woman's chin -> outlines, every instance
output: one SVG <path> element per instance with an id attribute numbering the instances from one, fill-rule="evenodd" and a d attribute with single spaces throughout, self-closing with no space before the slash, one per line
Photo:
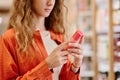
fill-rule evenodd
<path id="1" fill-rule="evenodd" d="M 47 17 L 51 14 L 46 14 L 45 17 Z"/>

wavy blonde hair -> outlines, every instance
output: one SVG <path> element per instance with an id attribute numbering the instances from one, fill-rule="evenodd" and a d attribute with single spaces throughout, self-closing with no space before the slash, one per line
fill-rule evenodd
<path id="1" fill-rule="evenodd" d="M 15 34 L 19 49 L 23 51 L 26 51 L 27 48 L 30 44 L 31 42 L 33 46 L 34 45 L 33 32 L 35 31 L 36 25 L 36 17 L 34 13 L 33 14 L 32 4 L 32 0 L 14 0 L 12 12 L 12 14 L 9 21 L 9 28 L 7 29 L 14 28 L 16 32 L 16 34 Z M 52 11 L 50 15 L 46 18 L 45 19 L 45 26 L 47 30 L 51 30 L 57 33 L 64 34 L 65 32 L 64 24 L 63 19 L 63 5 L 64 7 L 63 1 L 65 0 L 56 0 L 56 2 Z"/>

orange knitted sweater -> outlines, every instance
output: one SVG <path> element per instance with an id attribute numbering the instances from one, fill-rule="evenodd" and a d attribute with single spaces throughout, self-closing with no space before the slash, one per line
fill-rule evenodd
<path id="1" fill-rule="evenodd" d="M 17 52 L 16 54 L 16 47 L 15 47 L 17 44 L 15 37 L 15 33 L 14 29 L 10 29 L 3 33 L 3 34 L 0 38 L 0 80 L 52 80 L 52 75 L 54 71 L 50 70 L 49 69 L 45 61 L 45 58 L 48 56 L 46 51 L 43 45 L 42 39 L 41 38 L 40 33 L 39 31 L 35 31 L 33 37 L 37 47 L 36 51 L 31 44 L 28 49 L 28 51 L 29 54 L 27 56 L 23 53 L 18 54 Z M 64 64 L 59 75 L 59 80 L 80 80 L 79 73 L 76 74 L 74 73 L 70 70 L 71 64 L 71 62 L 69 61 L 65 64 Z M 60 43 L 62 43 L 64 40 L 62 35 L 58 34 L 55 33 L 51 31 L 50 34 L 52 39 Z"/>

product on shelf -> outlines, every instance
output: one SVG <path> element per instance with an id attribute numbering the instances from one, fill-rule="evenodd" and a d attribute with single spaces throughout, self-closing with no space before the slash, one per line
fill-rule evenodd
<path id="1" fill-rule="evenodd" d="M 120 0 L 113 0 L 113 9 L 116 10 L 120 9 Z"/>
<path id="2" fill-rule="evenodd" d="M 116 10 L 118 11 L 114 11 L 113 14 L 113 24 L 116 25 L 120 25 L 120 17 L 117 16 L 120 15 L 120 10 Z"/>

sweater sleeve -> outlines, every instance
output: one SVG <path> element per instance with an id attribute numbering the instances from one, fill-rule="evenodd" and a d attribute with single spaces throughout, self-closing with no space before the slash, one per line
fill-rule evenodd
<path id="1" fill-rule="evenodd" d="M 41 63 L 30 71 L 29 71 L 25 74 L 22 76 L 17 77 L 17 79 L 15 80 L 38 80 L 36 79 L 40 80 L 44 80 L 48 79 L 51 80 L 52 79 L 50 75 L 52 74 L 52 71 L 50 71 L 45 61 L 42 61 Z"/>
<path id="2" fill-rule="evenodd" d="M 71 65 L 72 65 L 70 61 L 67 62 L 67 63 L 63 65 L 59 78 L 61 80 L 80 80 L 80 70 L 76 73 L 72 72 L 71 69 Z"/>
<path id="3" fill-rule="evenodd" d="M 50 71 L 45 61 L 40 62 L 38 65 L 29 71 L 27 71 L 24 75 L 20 75 L 19 72 L 19 68 L 17 63 L 16 62 L 14 56 L 13 58 L 11 47 L 14 47 L 10 45 L 11 42 L 7 40 L 11 40 L 9 39 L 5 39 L 2 37 L 0 37 L 0 80 L 34 80 L 38 79 L 40 80 L 49 79 L 51 80 L 51 76 L 50 76 L 52 73 L 52 71 Z"/>

